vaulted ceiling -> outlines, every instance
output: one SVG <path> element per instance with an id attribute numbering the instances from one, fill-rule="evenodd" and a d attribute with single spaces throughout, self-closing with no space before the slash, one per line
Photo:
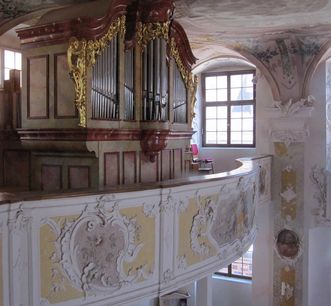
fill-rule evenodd
<path id="1" fill-rule="evenodd" d="M 286 35 L 300 35 L 326 38 L 331 39 L 331 0 L 175 0 L 175 17 L 182 25 L 186 31 L 193 49 L 198 58 L 213 57 L 217 47 L 219 54 L 225 46 L 237 43 L 247 45 L 252 40 L 273 38 Z M 13 20 L 25 21 L 39 16 L 50 10 L 65 6 L 76 5 L 82 11 L 84 6 L 89 8 L 85 11 L 91 11 L 92 1 L 96 8 L 108 5 L 111 0 L 0 0 L 0 30 L 0 34 L 14 25 Z M 1 26 L 5 29 L 1 32 Z"/>

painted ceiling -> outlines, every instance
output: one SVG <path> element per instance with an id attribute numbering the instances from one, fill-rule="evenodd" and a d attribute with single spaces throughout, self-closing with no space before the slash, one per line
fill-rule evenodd
<path id="1" fill-rule="evenodd" d="M 185 29 L 196 57 L 201 59 L 217 57 L 221 54 L 229 54 L 227 47 L 236 45 L 245 46 L 256 45 L 255 40 L 272 36 L 290 35 L 294 33 L 297 38 L 301 34 L 319 39 L 318 35 L 326 36 L 331 40 L 331 0 L 175 0 L 175 17 Z M 91 4 L 86 2 L 95 2 L 96 8 L 101 8 L 103 4 L 108 5 L 108 0 L 0 0 L 0 29 L 2 21 L 13 20 L 18 17 L 23 17 L 30 13 L 43 8 L 52 9 L 67 5 L 80 4 L 81 9 Z M 47 21 L 50 15 L 45 14 L 42 21 Z"/>

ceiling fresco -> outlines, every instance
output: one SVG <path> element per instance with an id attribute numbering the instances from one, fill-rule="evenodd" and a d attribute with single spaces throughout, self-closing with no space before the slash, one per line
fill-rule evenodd
<path id="1" fill-rule="evenodd" d="M 27 14 L 33 11 L 49 7 L 62 5 L 75 4 L 92 1 L 90 0 L 0 0 L 0 21 L 4 19 L 12 18 L 16 18 L 25 14 Z"/>
<path id="2" fill-rule="evenodd" d="M 296 27 L 307 26 L 326 23 L 330 24 L 331 0 L 253 0 L 249 1 L 245 0 L 176 0 L 176 17 L 193 27 L 195 30 L 199 29 L 206 32 L 206 28 L 210 31 L 220 31 L 225 29 L 229 31 L 234 30 L 249 31 L 253 29 L 265 29 L 277 27 Z"/>

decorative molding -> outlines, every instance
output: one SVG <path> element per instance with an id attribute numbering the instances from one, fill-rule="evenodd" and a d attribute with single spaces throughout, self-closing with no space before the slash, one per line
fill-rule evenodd
<path id="1" fill-rule="evenodd" d="M 172 57 L 173 57 L 177 65 L 186 87 L 189 93 L 190 101 L 190 111 L 191 109 L 190 124 L 191 124 L 193 119 L 195 116 L 195 112 L 194 112 L 196 101 L 196 94 L 198 82 L 198 77 L 193 75 L 190 69 L 184 65 L 178 48 L 174 37 L 172 37 L 170 41 L 170 53 Z"/>
<path id="2" fill-rule="evenodd" d="M 316 219 L 317 224 L 322 225 L 331 225 L 331 219 L 327 215 L 327 177 L 325 169 L 316 165 L 311 168 L 310 179 L 315 189 L 314 195 L 314 199 L 317 199 L 318 205 L 312 212 Z"/>
<path id="3" fill-rule="evenodd" d="M 209 256 L 210 252 L 210 247 L 203 242 L 199 241 L 203 237 L 207 237 L 210 231 L 215 217 L 215 213 L 217 209 L 218 203 L 212 197 L 208 196 L 203 200 L 201 195 L 196 192 L 196 197 L 197 205 L 199 209 L 197 214 L 194 216 L 190 233 L 190 243 L 192 251 L 196 254 L 203 256 Z"/>
<path id="4" fill-rule="evenodd" d="M 170 21 L 165 21 L 167 22 L 144 23 L 140 22 L 137 23 L 137 42 L 143 52 L 149 42 L 150 41 L 155 39 L 156 38 L 163 38 L 168 44 L 169 38 L 169 31 Z"/>
<path id="5" fill-rule="evenodd" d="M 173 278 L 174 280 L 174 272 L 172 270 L 168 269 L 167 270 L 163 272 L 162 277 L 162 283 L 166 284 L 170 282 Z"/>
<path id="6" fill-rule="evenodd" d="M 129 141 L 139 141 L 147 137 L 148 132 L 143 132 L 149 130 L 127 129 L 117 129 L 95 128 L 64 128 L 62 129 L 19 129 L 17 132 L 20 140 L 31 140 L 54 141 L 110 141 L 114 140 Z M 154 132 L 163 140 L 173 139 L 190 139 L 193 133 L 192 131 L 179 131 L 162 130 Z M 17 139 L 16 133 L 10 133 L 0 132 L 0 140 L 2 134 L 4 139 L 14 139 L 14 135 Z"/>
<path id="7" fill-rule="evenodd" d="M 186 270 L 188 266 L 186 258 L 186 255 L 182 255 L 184 256 L 177 256 L 177 269 L 181 272 L 185 271 Z"/>
<path id="8" fill-rule="evenodd" d="M 97 204 L 94 208 L 90 208 L 91 205 L 87 205 L 78 218 L 71 222 L 66 223 L 58 240 L 60 244 L 61 256 L 61 265 L 67 276 L 74 286 L 84 291 L 85 295 L 101 292 L 110 293 L 135 282 L 140 278 L 147 279 L 149 276 L 145 274 L 144 265 L 134 271 L 130 268 L 127 274 L 124 269 L 124 264 L 134 260 L 143 246 L 143 244 L 136 244 L 136 237 L 139 233 L 139 226 L 134 218 L 130 218 L 121 215 L 118 202 L 106 196 L 102 196 L 97 199 Z"/>
<path id="9" fill-rule="evenodd" d="M 273 142 L 281 142 L 285 144 L 287 148 L 288 147 L 293 143 L 300 142 L 305 142 L 306 139 L 309 135 L 309 130 L 307 129 L 305 130 L 277 130 L 271 131 L 271 138 Z"/>
<path id="10" fill-rule="evenodd" d="M 141 148 L 144 153 L 148 156 L 151 162 L 155 162 L 156 158 L 157 155 L 158 157 L 159 152 L 165 149 L 167 145 L 167 137 L 170 131 L 168 130 L 142 130 L 142 134 L 140 142 Z"/>
<path id="11" fill-rule="evenodd" d="M 294 287 L 293 287 L 289 284 L 285 282 L 281 282 L 281 296 L 287 301 L 291 298 L 293 297 L 294 289 Z"/>
<path id="12" fill-rule="evenodd" d="M 68 66 L 70 75 L 73 80 L 75 88 L 75 104 L 79 114 L 79 126 L 83 127 L 87 127 L 86 95 L 87 77 L 87 69 L 95 64 L 96 57 L 107 47 L 108 42 L 112 40 L 119 32 L 122 38 L 125 33 L 125 16 L 121 16 L 111 24 L 106 34 L 99 39 L 93 40 L 88 40 L 84 39 L 80 40 L 73 36 L 69 41 L 69 46 L 67 52 Z"/>
<path id="13" fill-rule="evenodd" d="M 27 230 L 27 226 L 30 221 L 31 218 L 26 216 L 26 215 L 23 208 L 23 204 L 20 204 L 18 209 L 16 212 L 14 217 L 9 219 L 8 222 L 9 231 L 22 232 L 26 232 Z"/>
<path id="14" fill-rule="evenodd" d="M 307 110 L 311 111 L 313 106 L 316 104 L 316 99 L 311 95 L 307 96 L 307 98 L 303 98 L 295 102 L 292 98 L 285 102 L 281 101 L 275 101 L 274 103 L 274 107 L 280 111 L 282 115 L 282 116 L 287 117 L 292 116 L 303 111 Z"/>
<path id="15" fill-rule="evenodd" d="M 288 203 L 289 203 L 296 198 L 297 195 L 296 194 L 294 191 L 294 190 L 293 186 L 287 186 L 286 190 L 282 193 L 280 193 L 280 196 Z"/>

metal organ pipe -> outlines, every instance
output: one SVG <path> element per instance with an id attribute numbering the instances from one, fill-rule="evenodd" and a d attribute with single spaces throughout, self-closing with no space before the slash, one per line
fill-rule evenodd
<path id="1" fill-rule="evenodd" d="M 102 52 L 97 58 L 92 71 L 92 90 L 91 94 L 92 112 L 92 118 L 97 119 L 116 119 L 118 116 L 118 109 L 117 88 L 116 84 L 118 71 L 117 68 L 118 64 L 117 45 L 117 35 Z"/>

